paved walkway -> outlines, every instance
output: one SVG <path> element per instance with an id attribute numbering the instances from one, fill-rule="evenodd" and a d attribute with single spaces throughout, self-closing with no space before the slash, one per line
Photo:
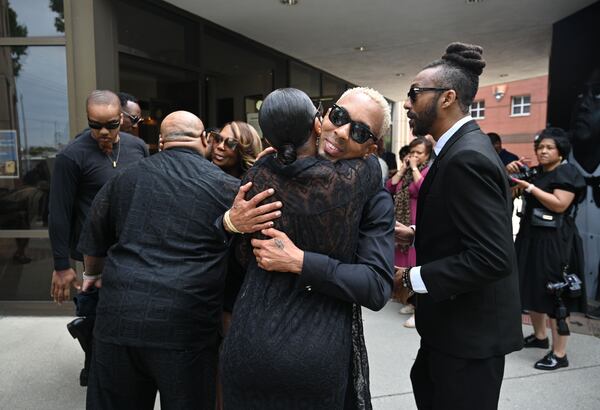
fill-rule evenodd
<path id="1" fill-rule="evenodd" d="M 15 410 L 24 409 L 65 410 L 85 408 L 85 388 L 78 386 L 78 377 L 83 358 L 83 354 L 76 341 L 70 337 L 64 325 L 72 319 L 67 316 L 50 317 L 30 315 L 38 312 L 13 308 L 7 313 L 5 305 L 0 305 L 0 318 L 0 409 Z M 570 339 L 568 348 L 571 367 L 553 372 L 544 372 L 533 369 L 533 363 L 546 353 L 539 349 L 527 349 L 508 356 L 499 409 L 600 409 L 600 338 L 575 333 Z M 382 311 L 376 313 L 366 310 L 364 314 L 366 337 L 371 366 L 371 381 L 374 410 L 415 409 L 409 377 L 409 370 L 415 357 L 419 342 L 419 337 L 415 330 L 401 327 L 406 317 L 398 313 L 400 305 L 390 302 Z M 529 335 L 531 328 L 524 325 L 524 332 Z M 69 309 L 63 308 L 61 312 L 67 313 Z"/>

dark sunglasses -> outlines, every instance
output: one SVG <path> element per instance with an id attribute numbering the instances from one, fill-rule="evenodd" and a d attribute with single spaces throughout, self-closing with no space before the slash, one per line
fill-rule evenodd
<path id="1" fill-rule="evenodd" d="M 431 91 L 441 92 L 442 91 L 448 91 L 449 89 L 450 88 L 446 88 L 424 87 L 411 87 L 408 93 L 407 94 L 410 99 L 412 103 L 416 102 L 416 98 L 419 93 Z"/>
<path id="2" fill-rule="evenodd" d="M 217 144 L 218 145 L 222 142 L 224 141 L 224 145 L 230 149 L 235 150 L 240 142 L 232 138 L 228 137 L 224 137 L 220 134 L 219 133 L 214 131 L 210 131 L 208 134 L 208 142 L 212 144 L 213 143 Z"/>
<path id="3" fill-rule="evenodd" d="M 339 127 L 349 123 L 351 124 L 350 131 L 350 136 L 356 143 L 362 144 L 370 139 L 377 140 L 375 136 L 368 126 L 362 123 L 353 121 L 346 109 L 334 103 L 328 115 L 329 120 L 336 126 Z"/>
<path id="4" fill-rule="evenodd" d="M 108 130 L 113 130 L 119 128 L 120 124 L 120 120 L 115 120 L 105 123 L 101 123 L 96 121 L 90 120 L 88 117 L 88 126 L 92 129 L 99 130 L 105 128 Z"/>
<path id="5" fill-rule="evenodd" d="M 140 117 L 132 115 L 124 111 L 122 111 L 122 115 L 123 114 L 129 118 L 131 122 L 134 126 L 138 124 L 144 120 L 143 117 Z"/>

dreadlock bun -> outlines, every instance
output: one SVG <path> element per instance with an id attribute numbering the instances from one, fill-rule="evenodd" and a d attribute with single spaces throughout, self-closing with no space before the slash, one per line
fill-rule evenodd
<path id="1" fill-rule="evenodd" d="M 482 57 L 483 49 L 481 46 L 456 42 L 449 44 L 444 55 L 443 54 L 442 59 L 452 64 L 469 71 L 477 76 L 481 75 L 486 64 Z"/>

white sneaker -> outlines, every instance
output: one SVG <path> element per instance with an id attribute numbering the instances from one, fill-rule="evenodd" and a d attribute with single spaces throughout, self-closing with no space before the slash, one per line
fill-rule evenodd
<path id="1" fill-rule="evenodd" d="M 409 328 L 415 328 L 415 316 L 414 313 L 411 317 L 404 322 L 403 326 Z"/>
<path id="2" fill-rule="evenodd" d="M 402 307 L 399 312 L 401 314 L 413 314 L 414 312 L 414 306 L 413 306 L 409 304 Z"/>

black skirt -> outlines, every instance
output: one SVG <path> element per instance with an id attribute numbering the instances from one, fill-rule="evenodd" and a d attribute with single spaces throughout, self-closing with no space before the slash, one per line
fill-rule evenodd
<path id="1" fill-rule="evenodd" d="M 553 318 L 557 303 L 557 298 L 546 290 L 546 285 L 550 282 L 554 283 L 564 281 L 562 272 L 567 260 L 569 265 L 568 273 L 576 273 L 580 279 L 583 265 L 583 251 L 581 241 L 573 219 L 565 215 L 562 226 L 558 228 L 548 228 L 531 226 L 526 220 L 522 221 L 521 225 L 515 244 L 518 261 L 520 280 L 520 289 L 522 308 L 528 310 L 541 313 L 546 313 Z M 570 312 L 585 312 L 586 307 L 585 292 L 583 287 L 580 297 L 574 298 L 567 296 L 567 291 L 563 295 L 563 301 Z"/>

